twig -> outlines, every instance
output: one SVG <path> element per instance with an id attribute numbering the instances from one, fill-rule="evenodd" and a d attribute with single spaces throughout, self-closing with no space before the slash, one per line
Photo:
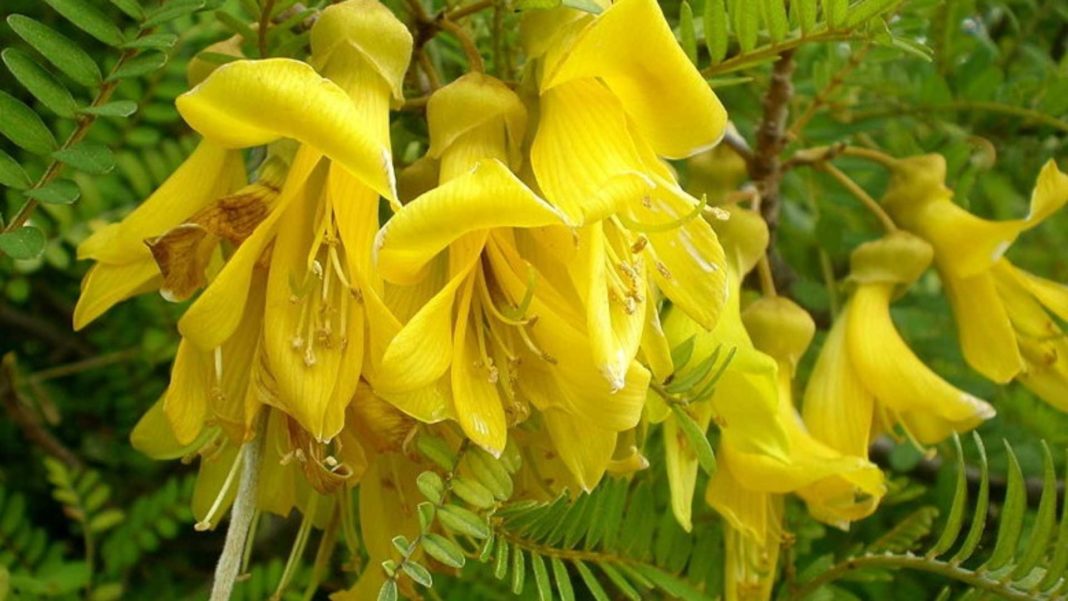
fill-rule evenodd
<path id="1" fill-rule="evenodd" d="M 791 53 L 797 48 L 807 43 L 850 40 L 855 37 L 853 30 L 826 30 L 808 36 L 804 36 L 735 56 L 731 58 L 705 68 L 701 72 L 703 76 L 708 77 L 736 70 L 752 63 L 757 63 L 769 58 L 780 56 L 785 53 Z"/>
<path id="2" fill-rule="evenodd" d="M 27 439 L 46 453 L 58 459 L 71 468 L 80 469 L 85 466 L 80 458 L 65 446 L 47 430 L 43 427 L 36 417 L 26 408 L 17 388 L 17 374 L 14 353 L 8 353 L 3 358 L 0 368 L 0 400 L 12 421 L 20 428 Z"/>
<path id="3" fill-rule="evenodd" d="M 138 348 L 130 348 L 67 364 L 44 369 L 30 375 L 29 381 L 35 384 L 54 379 L 68 376 L 121 362 L 134 357 L 142 351 Z"/>
<path id="4" fill-rule="evenodd" d="M 846 174 L 830 163 L 823 163 L 818 167 L 832 176 L 855 197 L 862 202 L 868 210 L 878 218 L 887 232 L 893 232 L 897 230 L 897 226 L 890 217 L 874 198 L 873 198 L 862 188 Z"/>
<path id="5" fill-rule="evenodd" d="M 848 62 L 843 67 L 839 69 L 825 87 L 816 95 L 808 106 L 794 122 L 786 134 L 789 139 L 795 139 L 814 116 L 827 102 L 833 92 L 844 83 L 846 76 L 859 66 L 871 47 L 871 42 L 867 42 L 853 54 Z"/>
<path id="6" fill-rule="evenodd" d="M 120 54 L 119 58 L 90 105 L 90 109 L 107 103 L 121 81 L 108 79 L 116 73 L 130 60 L 140 53 L 140 49 L 126 49 Z M 87 134 L 91 125 L 95 122 L 97 116 L 89 114 L 82 114 L 77 121 L 77 125 L 65 142 L 61 145 L 60 150 L 71 148 L 81 141 Z M 22 227 L 35 211 L 38 205 L 38 200 L 28 197 L 26 201 L 3 230 L 4 233 L 12 232 Z M 56 179 L 63 171 L 65 164 L 54 158 L 31 190 L 39 189 Z M 147 28 L 140 32 L 138 39 L 145 37 L 153 32 L 155 28 Z"/>
<path id="7" fill-rule="evenodd" d="M 15 308 L 4 303 L 0 303 L 0 323 L 20 329 L 59 349 L 71 351 L 74 355 L 82 357 L 91 357 L 96 353 L 95 349 L 76 336 L 72 335 L 67 328 L 60 329 L 51 321 L 22 313 Z M 10 329 L 5 328 L 5 333 L 17 337 Z"/>
<path id="8" fill-rule="evenodd" d="M 495 6 L 496 0 L 481 0 L 471 4 L 454 9 L 446 15 L 446 19 L 453 21 L 457 21 L 472 14 L 479 12 L 487 8 Z"/>
<path id="9" fill-rule="evenodd" d="M 932 105 L 901 106 L 875 110 L 855 112 L 852 116 L 853 121 L 882 118 L 897 115 L 904 115 L 916 113 L 967 111 L 989 112 L 1020 117 L 1038 124 L 1048 126 L 1062 132 L 1068 132 L 1068 121 L 1063 120 L 1036 110 L 992 101 L 956 101 L 948 103 Z"/>
<path id="10" fill-rule="evenodd" d="M 747 142 L 733 127 L 729 127 L 725 133 L 723 139 L 724 144 L 743 160 L 748 166 L 753 159 L 753 153 Z"/>
<path id="11" fill-rule="evenodd" d="M 478 49 L 473 40 L 463 28 L 446 17 L 438 19 L 439 28 L 450 33 L 459 41 L 467 59 L 469 64 L 469 68 L 473 71 L 481 73 L 485 71 L 484 62 Z"/>
<path id="12" fill-rule="evenodd" d="M 762 200 L 760 205 L 761 213 L 767 223 L 773 241 L 779 218 L 779 195 L 782 173 L 780 155 L 786 144 L 785 125 L 788 114 L 788 107 L 793 91 L 791 79 L 795 66 L 792 49 L 781 54 L 774 66 L 769 86 L 763 100 L 763 116 L 756 134 L 756 143 L 752 158 L 749 164 L 749 175 L 756 184 Z"/>
<path id="13" fill-rule="evenodd" d="M 273 11 L 276 0 L 263 0 L 262 7 L 260 11 L 257 33 L 258 40 L 258 49 L 260 58 L 267 58 L 268 52 L 268 33 L 271 22 L 271 14 Z"/>

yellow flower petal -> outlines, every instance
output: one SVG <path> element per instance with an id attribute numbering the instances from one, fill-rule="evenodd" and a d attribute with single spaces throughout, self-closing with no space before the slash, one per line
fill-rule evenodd
<path id="1" fill-rule="evenodd" d="M 306 63 L 290 59 L 265 59 L 256 61 L 235 61 L 220 67 L 198 86 L 177 99 L 177 108 L 187 123 L 207 138 L 224 147 L 239 148 L 261 145 L 283 137 L 292 138 L 312 146 L 343 166 L 381 195 L 392 200 L 396 199 L 394 177 L 390 150 L 364 114 L 338 85 L 321 77 Z"/>
<path id="2" fill-rule="evenodd" d="M 82 289 L 73 313 L 73 326 L 75 330 L 80 330 L 122 300 L 157 289 L 162 279 L 155 263 L 150 258 L 122 264 L 100 263 L 91 267 L 82 283 Z"/>
<path id="3" fill-rule="evenodd" d="M 648 203 L 636 203 L 631 206 L 632 219 L 645 224 L 653 225 L 685 220 L 676 228 L 663 231 L 655 228 L 643 234 L 650 240 L 644 251 L 651 259 L 650 271 L 657 286 L 672 302 L 705 328 L 713 329 L 730 292 L 727 283 L 725 254 L 716 234 L 708 223 L 700 217 L 687 218 L 699 203 L 674 184 L 665 180 L 658 180 L 658 188 L 647 197 Z"/>
<path id="4" fill-rule="evenodd" d="M 562 223 L 562 215 L 532 192 L 502 163 L 492 159 L 478 163 L 473 171 L 439 186 L 403 207 L 379 232 L 376 242 L 378 269 L 387 280 L 397 283 L 414 283 L 425 277 L 425 266 L 432 258 L 459 238 L 471 232 L 502 227 L 535 227 Z"/>
<path id="5" fill-rule="evenodd" d="M 119 223 L 110 225 L 95 232 L 79 245 L 78 258 L 113 263 L 124 263 L 140 258 L 151 258 L 143 240 L 163 234 L 212 202 L 235 191 L 247 182 L 241 153 L 226 149 L 209 140 L 202 140 L 192 154 L 146 199 Z"/>
<path id="6" fill-rule="evenodd" d="M 946 272 L 943 278 L 946 294 L 954 313 L 960 345 L 965 359 L 971 367 L 993 381 L 1002 384 L 1012 380 L 1024 367 L 1016 342 L 1016 336 L 1006 309 L 997 292 L 993 278 L 988 271 L 968 278 L 958 278 Z"/>
<path id="7" fill-rule="evenodd" d="M 631 200 L 640 198 L 655 185 L 647 176 L 642 157 L 632 140 L 627 119 L 619 102 L 603 84 L 592 80 L 579 80 L 558 86 L 542 94 L 540 122 L 531 149 L 531 164 L 539 186 L 547 199 L 562 210 L 573 224 L 595 221 L 617 211 Z"/>
<path id="8" fill-rule="evenodd" d="M 547 409 L 542 412 L 543 419 L 558 453 L 584 491 L 588 492 L 593 490 L 601 480 L 611 460 L 616 445 L 617 433 L 611 430 L 602 429 L 592 423 L 580 422 L 565 412 L 553 409 Z"/>
<path id="9" fill-rule="evenodd" d="M 180 343 L 172 367 L 170 383 L 164 394 L 163 409 L 168 418 L 175 437 L 181 444 L 188 444 L 195 440 L 202 431 L 211 401 L 212 391 L 216 388 L 213 355 L 209 352 L 203 351 L 184 339 Z"/>
<path id="10" fill-rule="evenodd" d="M 645 317 L 644 265 L 628 265 L 633 274 L 620 274 L 620 261 L 608 258 L 610 253 L 617 257 L 621 254 L 625 257 L 630 250 L 625 238 L 620 245 L 621 232 L 613 226 L 599 222 L 582 229 L 580 247 L 582 265 L 588 274 L 583 278 L 588 283 L 587 302 L 587 323 L 593 360 L 614 390 L 623 388 L 629 365 L 635 358 L 641 339 Z"/>
<path id="11" fill-rule="evenodd" d="M 833 325 L 823 345 L 805 390 L 802 411 L 804 423 L 813 436 L 832 448 L 845 454 L 860 457 L 867 457 L 873 421 L 875 399 L 861 380 L 852 363 L 846 343 L 846 332 L 850 308 L 848 303 Z"/>
<path id="12" fill-rule="evenodd" d="M 678 424 L 675 416 L 671 414 L 663 421 L 663 435 L 665 454 L 665 462 L 671 496 L 671 505 L 673 513 L 680 526 L 687 532 L 692 531 L 692 505 L 699 465 L 697 455 L 685 433 Z M 712 417 L 712 408 L 710 403 L 693 403 L 688 410 L 691 416 L 702 431 L 706 431 Z"/>
<path id="13" fill-rule="evenodd" d="M 453 345 L 453 330 L 452 321 L 454 302 L 461 285 L 478 263 L 487 235 L 485 229 L 467 234 L 453 243 L 450 249 L 450 279 L 400 330 L 392 339 L 385 350 L 375 381 L 376 391 L 386 396 L 392 393 L 409 392 L 428 385 L 443 375 L 452 361 Z"/>
<path id="14" fill-rule="evenodd" d="M 1045 163 L 1038 176 L 1035 188 L 1032 193 L 1029 212 L 1025 219 L 1028 227 L 1033 227 L 1044 220 L 1053 213 L 1061 209 L 1068 201 L 1068 175 L 1059 170 L 1055 161 L 1051 159 Z"/>
<path id="15" fill-rule="evenodd" d="M 310 182 L 309 177 L 321 158 L 320 153 L 303 146 L 297 153 L 275 208 L 229 259 L 223 269 L 190 307 L 179 321 L 178 328 L 183 337 L 193 341 L 200 349 L 209 350 L 220 346 L 237 328 L 243 313 L 255 268 L 268 244 L 272 241 L 286 207 L 292 202 L 312 202 L 304 196 L 315 197 L 322 185 L 323 170 Z M 305 185 L 316 192 L 310 194 Z"/>
<path id="16" fill-rule="evenodd" d="M 403 102 L 403 82 L 412 53 L 413 39 L 408 29 L 387 7 L 377 0 L 349 0 L 329 6 L 320 12 L 311 31 L 312 62 L 331 77 L 332 73 L 353 63 L 354 54 L 370 63 L 390 88 L 395 101 Z"/>
<path id="17" fill-rule="evenodd" d="M 440 159 L 444 151 L 474 129 L 498 121 L 502 124 L 509 166 L 517 170 L 521 163 L 521 146 L 525 136 L 527 119 L 526 110 L 516 93 L 498 80 L 480 73 L 471 72 L 432 93 L 427 105 L 427 119 L 431 142 L 427 155 Z"/>
<path id="18" fill-rule="evenodd" d="M 912 432 L 921 443 L 932 444 L 939 442 L 953 433 L 970 430 L 995 414 L 993 406 L 951 385 L 932 371 L 916 357 L 899 335 L 890 317 L 889 306 L 893 284 L 865 284 L 859 286 L 850 302 L 846 335 L 850 356 L 861 379 L 883 405 L 904 417 L 911 416 L 916 420 L 907 424 L 918 429 Z"/>
<path id="19" fill-rule="evenodd" d="M 726 112 L 708 84 L 684 54 L 655 0 L 619 0 L 591 22 L 576 38 L 572 44 L 557 44 L 546 58 L 547 71 L 543 77 L 542 90 L 546 91 L 579 79 L 598 78 L 617 96 L 643 136 L 651 143 L 657 154 L 671 158 L 683 158 L 714 146 L 722 137 L 726 123 Z"/>
<path id="20" fill-rule="evenodd" d="M 1014 266 L 1007 259 L 1003 259 L 994 268 L 999 278 L 1014 279 L 1024 287 L 1047 309 L 1063 320 L 1068 321 L 1068 286 L 1035 275 Z"/>
<path id="21" fill-rule="evenodd" d="M 164 399 L 162 398 L 151 406 L 134 427 L 130 436 L 131 445 L 137 450 L 152 459 L 161 460 L 171 460 L 178 459 L 196 451 L 209 438 L 208 430 L 203 431 L 200 436 L 189 443 L 183 444 L 177 440 L 164 409 Z"/>
<path id="22" fill-rule="evenodd" d="M 336 275 L 337 268 L 332 261 L 324 261 L 318 273 L 314 273 L 309 264 L 322 211 L 330 211 L 329 201 L 316 195 L 304 201 L 290 205 L 282 218 L 287 227 L 280 228 L 272 251 L 264 314 L 264 349 L 278 387 L 278 406 L 296 419 L 313 436 L 320 441 L 332 439 L 343 428 L 345 408 L 355 392 L 359 379 L 363 348 L 363 311 L 352 290 Z M 338 262 L 347 274 L 347 258 L 339 258 Z"/>
<path id="23" fill-rule="evenodd" d="M 497 384 L 498 375 L 494 366 L 486 365 L 487 360 L 479 350 L 479 324 L 472 321 L 471 307 L 475 278 L 470 276 L 462 287 L 457 305 L 457 314 L 451 372 L 453 402 L 457 418 L 464 432 L 470 440 L 498 458 L 505 447 L 507 435 L 507 424 Z M 481 319 L 480 315 L 476 315 L 475 319 Z"/>

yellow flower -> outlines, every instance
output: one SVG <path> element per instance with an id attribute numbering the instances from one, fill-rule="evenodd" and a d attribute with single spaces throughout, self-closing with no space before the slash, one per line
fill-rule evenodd
<path id="1" fill-rule="evenodd" d="M 727 295 L 722 250 L 713 230 L 699 217 L 704 205 L 680 188 L 673 173 L 660 157 L 682 158 L 714 146 L 722 136 L 727 116 L 715 95 L 683 53 L 654 0 L 620 0 L 595 17 L 563 9 L 529 17 L 524 31 L 530 56 L 538 58 L 539 122 L 530 150 L 532 173 L 544 197 L 564 212 L 571 224 L 586 226 L 578 232 L 576 260 L 569 265 L 584 300 L 596 360 L 605 378 L 617 389 L 623 386 L 628 368 L 642 342 L 652 285 L 709 330 L 714 326 Z"/>
<path id="2" fill-rule="evenodd" d="M 201 141 L 190 157 L 147 199 L 119 223 L 107 225 L 95 231 L 78 247 L 78 258 L 97 261 L 85 276 L 80 297 L 74 311 L 74 328 L 80 330 L 121 300 L 159 288 L 161 279 L 159 270 L 144 240 L 162 235 L 221 197 L 227 196 L 245 183 L 245 174 L 240 154 L 223 148 L 212 141 L 206 139 Z"/>
<path id="3" fill-rule="evenodd" d="M 739 448 L 725 437 L 719 447 L 719 468 L 709 482 L 705 500 L 726 519 L 726 599 L 769 599 L 776 576 L 777 555 L 783 533 L 782 514 L 783 494 L 793 492 L 805 499 L 813 518 L 844 528 L 852 521 L 871 515 L 885 491 L 882 472 L 866 460 L 841 454 L 812 437 L 801 422 L 792 400 L 792 386 L 797 363 L 811 342 L 815 327 L 806 311 L 782 296 L 756 300 L 743 313 L 743 319 L 758 351 L 774 362 L 775 368 L 769 375 L 776 382 L 778 406 L 774 421 L 785 430 L 788 441 L 788 454 L 785 459 Z"/>
<path id="4" fill-rule="evenodd" d="M 934 444 L 957 432 L 968 431 L 996 413 L 989 404 L 949 384 L 921 362 L 905 343 L 891 320 L 889 305 L 896 291 L 915 282 L 931 262 L 932 248 L 926 242 L 906 232 L 899 231 L 857 247 L 851 258 L 851 279 L 857 287 L 830 332 L 815 366 L 805 394 L 803 411 L 804 421 L 817 439 L 846 454 L 865 458 L 870 434 L 874 430 L 892 431 L 898 423 L 909 437 L 922 444 Z"/>
<path id="5" fill-rule="evenodd" d="M 1037 277 L 1018 269 L 1002 256 L 1021 233 L 1037 225 L 1068 202 L 1068 178 L 1051 160 L 1043 167 L 1031 197 L 1030 211 L 1024 219 L 993 221 L 977 217 L 952 202 L 952 191 L 945 186 L 945 159 L 939 155 L 925 155 L 898 160 L 893 163 L 893 178 L 883 202 L 897 223 L 928 241 L 934 248 L 934 260 L 955 315 L 962 352 L 969 365 L 994 382 L 1005 383 L 1015 378 L 1042 398 L 1062 410 L 1068 410 L 1068 345 L 1060 328 L 1044 313 L 1048 310 L 1063 318 L 1068 312 L 1064 298 L 1068 297 L 1066 287 Z"/>
<path id="6" fill-rule="evenodd" d="M 377 228 L 378 196 L 396 200 L 388 132 L 388 105 L 398 92 L 411 48 L 411 35 L 386 7 L 369 0 L 351 0 L 324 10 L 312 31 L 313 58 L 326 79 L 304 63 L 285 59 L 234 62 L 219 68 L 193 90 L 178 99 L 178 109 L 189 124 L 210 139 L 232 147 L 254 146 L 285 137 L 301 142 L 274 209 L 239 248 L 178 324 L 185 339 L 202 351 L 213 352 L 233 337 L 242 314 L 256 309 L 248 304 L 249 285 L 268 245 L 273 243 L 266 285 L 261 352 L 279 392 L 263 400 L 291 414 L 317 441 L 328 441 L 342 430 L 346 408 L 355 393 L 363 360 L 365 322 L 361 296 L 374 290 L 370 270 L 372 237 Z"/>
<path id="7" fill-rule="evenodd" d="M 401 208 L 379 233 L 376 245 L 378 268 L 385 279 L 398 284 L 415 284 L 428 279 L 442 285 L 391 338 L 371 380 L 377 392 L 422 420 L 435 421 L 447 415 L 444 407 L 413 406 L 402 394 L 433 386 L 448 372 L 448 386 L 451 390 L 451 412 L 470 439 L 495 455 L 504 449 L 508 424 L 500 392 L 510 390 L 518 344 L 529 335 L 530 318 L 514 308 L 522 305 L 522 296 L 510 298 L 501 294 L 498 276 L 484 258 L 494 249 L 512 245 L 510 228 L 530 228 L 562 222 L 560 213 L 526 187 L 511 170 L 518 165 L 527 115 L 518 97 L 500 81 L 473 72 L 434 92 L 427 106 L 431 143 L 429 154 L 440 161 L 440 185 Z"/>

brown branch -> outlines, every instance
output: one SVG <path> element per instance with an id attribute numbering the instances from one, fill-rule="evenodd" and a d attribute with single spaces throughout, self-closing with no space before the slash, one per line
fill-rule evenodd
<path id="1" fill-rule="evenodd" d="M 58 328 L 53 322 L 20 312 L 16 308 L 5 303 L 0 303 L 0 323 L 23 331 L 53 346 L 56 353 L 62 356 L 68 353 L 83 357 L 92 357 L 96 352 L 92 347 L 74 335 L 66 328 Z M 14 337 L 14 333 L 9 330 L 4 330 Z"/>
<path id="2" fill-rule="evenodd" d="M 26 404 L 19 393 L 17 387 L 17 373 L 14 353 L 8 353 L 3 358 L 0 368 L 0 399 L 9 417 L 22 431 L 24 436 L 33 444 L 46 453 L 58 459 L 72 468 L 83 468 L 83 463 L 77 455 L 65 446 L 43 426 L 34 414 L 26 408 Z"/>

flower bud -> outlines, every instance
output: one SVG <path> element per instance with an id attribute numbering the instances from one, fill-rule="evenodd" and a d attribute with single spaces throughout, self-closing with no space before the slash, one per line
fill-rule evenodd
<path id="1" fill-rule="evenodd" d="M 812 341 L 815 331 L 815 324 L 808 312 L 788 298 L 777 296 L 775 297 L 763 297 L 750 304 L 742 313 L 742 320 L 756 348 L 781 362 L 786 362 L 792 366 L 796 365 Z"/>
<path id="2" fill-rule="evenodd" d="M 933 250 L 930 244 L 918 237 L 904 231 L 896 231 L 878 240 L 870 241 L 858 246 L 852 253 L 850 262 L 851 268 L 850 279 L 858 283 L 887 283 L 907 285 L 915 282 L 930 265 L 933 257 Z"/>

